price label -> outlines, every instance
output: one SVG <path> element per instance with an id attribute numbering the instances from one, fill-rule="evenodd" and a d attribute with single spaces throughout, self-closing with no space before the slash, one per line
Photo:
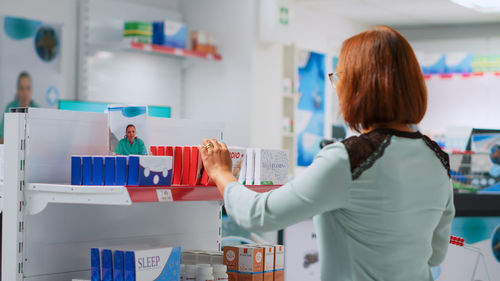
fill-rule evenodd
<path id="1" fill-rule="evenodd" d="M 185 55 L 184 54 L 184 51 L 180 49 L 174 49 L 174 55 L 181 56 Z"/>
<path id="2" fill-rule="evenodd" d="M 159 189 L 158 191 L 157 189 L 157 194 L 159 202 L 172 202 L 173 200 L 172 194 L 170 189 Z"/>

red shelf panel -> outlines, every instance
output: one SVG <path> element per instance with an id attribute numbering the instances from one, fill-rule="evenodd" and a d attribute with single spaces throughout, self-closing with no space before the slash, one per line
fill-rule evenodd
<path id="1" fill-rule="evenodd" d="M 130 42 L 130 48 L 134 50 L 139 50 L 147 52 L 162 54 L 175 56 L 182 57 L 191 57 L 205 59 L 209 59 L 218 61 L 222 60 L 221 54 L 214 54 L 198 52 L 192 50 L 170 47 L 161 45 L 149 44 L 140 43 L 134 42 Z"/>
<path id="2" fill-rule="evenodd" d="M 223 200 L 216 186 L 197 186 L 193 187 L 181 186 L 165 186 L 163 187 L 127 187 L 131 199 L 133 203 L 146 202 L 175 201 L 218 201 Z M 261 193 L 270 191 L 271 190 L 279 188 L 281 186 L 246 186 L 252 190 Z M 168 193 L 168 199 L 159 200 L 158 192 L 163 192 Z"/>

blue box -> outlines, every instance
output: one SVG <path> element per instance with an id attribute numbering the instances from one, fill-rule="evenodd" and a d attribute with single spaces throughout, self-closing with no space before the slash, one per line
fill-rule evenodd
<path id="1" fill-rule="evenodd" d="M 115 184 L 118 185 L 122 186 L 126 185 L 127 181 L 127 157 L 123 156 L 117 156 L 116 159 L 116 165 L 115 176 L 116 176 L 115 180 Z"/>
<path id="2" fill-rule="evenodd" d="M 72 156 L 71 159 L 71 184 L 74 185 L 82 185 L 82 157 L 80 156 Z"/>
<path id="3" fill-rule="evenodd" d="M 125 280 L 124 269 L 124 261 L 125 257 L 124 256 L 124 252 L 120 250 L 116 250 L 114 253 L 114 257 L 113 264 L 114 264 L 113 269 L 113 281 L 123 281 Z"/>
<path id="4" fill-rule="evenodd" d="M 92 184 L 95 185 L 104 185 L 104 158 L 101 156 L 94 156 L 92 157 L 93 173 L 93 180 Z"/>
<path id="5" fill-rule="evenodd" d="M 139 174 L 139 156 L 129 156 L 128 159 L 128 166 L 127 185 L 130 186 L 138 186 Z"/>
<path id="6" fill-rule="evenodd" d="M 91 281 L 101 281 L 101 275 L 100 256 L 100 252 L 98 248 L 92 248 L 91 251 Z"/>
<path id="7" fill-rule="evenodd" d="M 82 185 L 92 185 L 92 178 L 93 180 L 92 171 L 92 157 L 90 156 L 83 156 L 82 159 Z"/>
<path id="8" fill-rule="evenodd" d="M 138 173 L 138 186 L 169 186 L 172 184 L 173 158 L 172 156 L 136 156 L 139 158 Z"/>
<path id="9" fill-rule="evenodd" d="M 136 281 L 135 274 L 135 256 L 133 251 L 127 251 L 125 254 L 125 281 Z"/>
<path id="10" fill-rule="evenodd" d="M 171 21 L 160 21 L 158 22 L 153 22 L 153 44 L 169 46 L 176 48 L 181 48 L 185 49 L 187 40 L 187 25 L 181 22 Z"/>
<path id="11" fill-rule="evenodd" d="M 102 281 L 113 281 L 113 266 L 112 251 L 108 249 L 104 249 L 103 251 L 102 249 Z"/>
<path id="12" fill-rule="evenodd" d="M 104 180 L 104 185 L 115 185 L 116 165 L 116 157 L 110 156 L 106 156 L 105 158 L 105 162 L 104 169 L 105 167 Z"/>

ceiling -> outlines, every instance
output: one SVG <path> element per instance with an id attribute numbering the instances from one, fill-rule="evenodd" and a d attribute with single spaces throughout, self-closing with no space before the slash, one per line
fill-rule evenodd
<path id="1" fill-rule="evenodd" d="M 466 8 L 453 3 L 449 0 L 294 0 L 295 4 L 300 8 L 305 8 L 320 13 L 325 13 L 333 16 L 337 16 L 355 21 L 363 24 L 370 25 L 417 26 L 442 25 L 456 25 L 486 23 L 500 23 L 500 14 L 488 14 L 477 12 L 471 9 Z"/>

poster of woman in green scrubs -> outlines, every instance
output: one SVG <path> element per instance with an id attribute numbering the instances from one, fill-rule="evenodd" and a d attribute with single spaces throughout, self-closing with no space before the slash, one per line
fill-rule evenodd
<path id="1" fill-rule="evenodd" d="M 136 136 L 136 128 L 133 124 L 129 124 L 126 128 L 126 133 L 124 138 L 119 141 L 115 150 L 115 153 L 119 155 L 146 155 L 148 154 L 144 143 L 141 139 Z"/>

